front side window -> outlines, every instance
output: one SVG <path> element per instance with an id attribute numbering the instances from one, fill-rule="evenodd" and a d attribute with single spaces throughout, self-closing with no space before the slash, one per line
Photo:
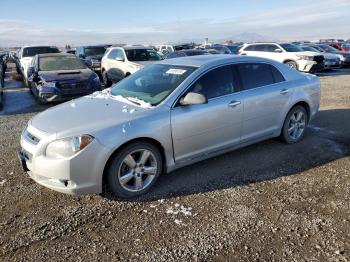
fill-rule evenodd
<path id="1" fill-rule="evenodd" d="M 66 56 L 53 56 L 51 57 L 43 57 L 39 59 L 39 67 L 41 71 L 48 71 L 69 70 L 74 70 L 85 69 L 87 68 L 85 64 L 78 58 L 74 56 L 64 57 Z"/>
<path id="2" fill-rule="evenodd" d="M 232 68 L 231 66 L 224 66 L 219 68 L 214 69 L 207 73 L 199 79 L 193 84 L 189 90 L 189 92 L 195 92 L 203 94 L 209 99 L 226 95 L 231 94 L 238 90 L 238 86 L 234 80 Z"/>
<path id="3" fill-rule="evenodd" d="M 258 46 L 254 45 L 249 45 L 251 46 L 246 46 L 248 47 L 244 48 L 244 51 L 256 51 L 256 47 Z"/>
<path id="4" fill-rule="evenodd" d="M 119 58 L 123 59 L 125 58 L 122 50 L 118 49 L 113 49 L 108 53 L 107 58 L 110 59 L 114 59 Z"/>
<path id="5" fill-rule="evenodd" d="M 121 96 L 132 101 L 141 100 L 152 105 L 157 105 L 172 93 L 190 74 L 196 70 L 196 67 L 178 66 L 162 64 L 152 64 L 140 70 L 126 78 L 112 87 L 111 94 L 114 96 Z"/>
<path id="6" fill-rule="evenodd" d="M 240 76 L 242 84 L 243 89 L 246 90 L 268 85 L 276 83 L 275 82 L 274 76 L 270 65 L 262 63 L 243 63 L 241 64 L 237 64 L 236 67 Z"/>
<path id="7" fill-rule="evenodd" d="M 128 49 L 130 50 L 125 50 L 126 54 L 127 57 L 129 61 L 157 61 L 162 59 L 154 49 Z"/>

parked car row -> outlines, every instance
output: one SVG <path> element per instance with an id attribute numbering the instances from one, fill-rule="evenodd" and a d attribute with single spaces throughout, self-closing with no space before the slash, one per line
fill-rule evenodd
<path id="1" fill-rule="evenodd" d="M 57 68 L 52 68 L 47 74 L 40 66 L 40 61 L 46 57 L 41 54 L 56 54 L 61 52 L 54 46 L 24 46 L 19 50 L 17 55 L 12 52 L 16 65 L 17 71 L 22 74 L 25 85 L 31 90 L 41 103 L 63 100 L 91 93 L 97 90 L 108 87 L 134 73 L 146 65 L 151 64 L 163 59 L 171 59 L 188 56 L 228 54 L 226 55 L 246 55 L 266 58 L 283 63 L 299 71 L 312 73 L 328 69 L 336 69 L 350 64 L 350 52 L 344 51 L 350 43 L 324 39 L 317 43 L 312 43 L 308 41 L 302 41 L 291 43 L 236 43 L 196 45 L 192 44 L 147 46 L 141 45 L 130 45 L 122 46 L 100 45 L 78 46 L 73 49 L 69 47 L 63 53 L 67 55 L 50 55 L 51 63 L 56 63 Z M 48 74 L 54 77 L 50 77 L 50 83 L 40 77 Z M 63 90 L 60 86 L 70 85 L 71 91 Z M 333 45 L 342 45 L 343 50 L 339 51 Z M 69 61 L 73 64 L 63 65 L 61 61 Z M 92 78 L 94 82 L 94 88 L 88 83 Z M 97 74 L 103 85 L 97 84 Z M 89 75 L 89 80 L 80 78 Z M 78 62 L 79 58 L 85 66 Z"/>

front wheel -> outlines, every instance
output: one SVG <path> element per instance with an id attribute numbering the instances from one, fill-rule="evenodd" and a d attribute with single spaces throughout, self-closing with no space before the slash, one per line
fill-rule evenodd
<path id="1" fill-rule="evenodd" d="M 106 88 L 111 86 L 112 82 L 109 80 L 108 76 L 107 71 L 103 71 L 102 76 L 103 83 Z"/>
<path id="2" fill-rule="evenodd" d="M 296 62 L 292 61 L 289 61 L 285 62 L 285 64 L 294 69 L 298 70 L 298 66 Z"/>
<path id="3" fill-rule="evenodd" d="M 287 115 L 286 119 L 285 119 L 281 135 L 281 137 L 286 143 L 291 144 L 296 143 L 302 140 L 305 132 L 308 121 L 308 116 L 306 111 L 304 107 L 299 105 L 294 107 L 293 107 Z"/>
<path id="4" fill-rule="evenodd" d="M 107 172 L 107 185 L 110 191 L 115 195 L 121 198 L 130 198 L 147 193 L 154 184 L 162 172 L 162 167 L 163 163 L 161 154 L 156 146 L 147 142 L 135 142 L 125 147 L 112 158 L 110 166 Z"/>

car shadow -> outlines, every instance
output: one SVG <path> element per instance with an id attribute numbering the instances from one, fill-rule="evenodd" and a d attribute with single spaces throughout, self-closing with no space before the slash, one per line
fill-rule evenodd
<path id="1" fill-rule="evenodd" d="M 288 145 L 281 142 L 277 139 L 273 139 L 253 145 L 213 158 L 182 168 L 171 173 L 160 177 L 157 183 L 151 191 L 145 195 L 128 201 L 138 202 L 151 201 L 182 196 L 198 194 L 204 194 L 208 192 L 243 186 L 264 181 L 274 180 L 283 177 L 299 174 L 306 171 L 350 155 L 350 109 L 335 109 L 333 110 L 322 110 L 312 122 L 306 132 L 304 140 L 297 144 Z M 105 193 L 103 196 L 114 200 L 118 200 L 109 193 Z"/>

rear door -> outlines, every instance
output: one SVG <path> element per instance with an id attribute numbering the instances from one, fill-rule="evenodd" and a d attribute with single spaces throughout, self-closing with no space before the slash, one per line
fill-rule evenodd
<path id="1" fill-rule="evenodd" d="M 244 104 L 244 112 L 242 122 L 242 142 L 246 142 L 270 136 L 280 131 L 284 118 L 284 113 L 293 90 L 288 88 L 288 84 L 283 76 L 277 68 L 270 64 L 257 62 L 258 63 L 238 63 L 235 67 L 240 77 L 242 89 L 242 96 Z"/>
<path id="2" fill-rule="evenodd" d="M 240 143 L 241 129 L 241 122 L 243 110 L 242 99 L 239 89 L 239 85 L 237 80 L 237 76 L 233 74 L 232 65 L 227 65 L 213 69 L 198 79 L 187 91 L 183 96 L 188 92 L 198 92 L 204 94 L 209 99 L 207 104 L 185 106 L 177 105 L 171 110 L 171 119 L 173 143 L 175 160 L 177 163 L 190 160 L 234 145 Z"/>

